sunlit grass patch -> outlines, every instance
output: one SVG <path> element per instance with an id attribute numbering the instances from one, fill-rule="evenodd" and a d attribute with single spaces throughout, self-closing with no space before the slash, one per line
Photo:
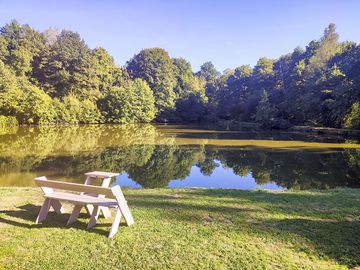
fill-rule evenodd
<path id="1" fill-rule="evenodd" d="M 65 225 L 69 214 L 59 215 L 52 213 L 42 225 L 35 225 L 34 222 L 42 201 L 41 194 L 36 188 L 1 188 L 0 193 L 0 268 L 10 269 L 200 269 L 345 269 L 360 266 L 360 190 L 343 189 L 324 191 L 252 191 L 205 189 L 124 189 L 125 193 L 136 222 L 132 227 L 126 227 L 124 223 L 113 240 L 106 238 L 112 221 L 101 218 L 99 224 L 90 230 L 86 230 L 87 216 L 85 212 L 81 214 L 80 220 L 70 227 Z M 71 206 L 66 205 L 68 213 Z"/>

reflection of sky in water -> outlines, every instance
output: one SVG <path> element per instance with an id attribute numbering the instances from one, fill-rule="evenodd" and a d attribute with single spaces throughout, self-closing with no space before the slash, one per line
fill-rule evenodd
<path id="1" fill-rule="evenodd" d="M 232 169 L 221 166 L 217 167 L 210 176 L 206 176 L 202 174 L 197 166 L 192 166 L 190 175 L 183 179 L 175 179 L 170 181 L 168 185 L 169 188 L 215 188 L 236 189 L 251 190 L 259 188 L 264 189 L 279 190 L 279 189 L 283 190 L 284 188 L 280 187 L 273 182 L 262 185 L 257 184 L 251 174 L 251 173 L 245 176 L 239 176 L 233 173 Z M 129 178 L 127 173 L 124 173 L 116 178 L 116 183 L 123 187 L 140 188 L 142 187 L 134 181 Z"/>

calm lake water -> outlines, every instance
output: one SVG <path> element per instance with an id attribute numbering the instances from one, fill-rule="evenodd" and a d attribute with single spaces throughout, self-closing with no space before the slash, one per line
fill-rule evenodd
<path id="1" fill-rule="evenodd" d="M 280 132 L 230 131 L 223 131 L 187 126 L 159 125 L 88 125 L 84 126 L 52 127 L 26 127 L 0 128 L 0 186 L 34 186 L 33 177 L 44 175 L 51 179 L 79 182 L 84 182 L 84 172 L 96 170 L 119 172 L 116 182 L 122 186 L 141 188 L 180 187 L 203 187 L 249 189 L 261 188 L 270 189 L 288 189 L 332 188 L 344 186 L 356 188 L 360 187 L 360 144 L 355 138 L 349 139 L 333 136 Z"/>

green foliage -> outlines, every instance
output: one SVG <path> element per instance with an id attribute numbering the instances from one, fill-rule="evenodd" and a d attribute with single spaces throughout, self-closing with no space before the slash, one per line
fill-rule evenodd
<path id="1" fill-rule="evenodd" d="M 104 97 L 98 101 L 101 110 L 107 122 L 116 123 L 126 123 L 149 122 L 154 119 L 156 110 L 155 106 L 155 102 L 152 91 L 145 81 L 141 79 L 135 79 L 134 81 L 128 80 L 123 82 L 122 86 L 116 86 L 110 89 Z"/>
<path id="2" fill-rule="evenodd" d="M 108 53 L 105 49 L 101 48 L 96 48 L 92 51 L 92 55 L 94 59 L 94 62 L 95 72 L 98 78 L 99 82 L 99 90 L 102 94 L 103 93 L 112 87 L 112 86 L 115 82 L 116 78 L 116 72 L 118 76 L 122 74 L 122 72 L 120 68 L 116 67 L 114 60 Z"/>
<path id="3" fill-rule="evenodd" d="M 6 116 L 0 115 L 0 127 L 11 126 L 16 126 L 18 125 L 18 121 L 17 121 L 16 117 L 12 116 Z"/>
<path id="4" fill-rule="evenodd" d="M 250 85 L 252 73 L 252 70 L 250 66 L 240 66 L 234 70 L 234 73 L 229 76 L 226 81 L 226 87 L 220 88 L 217 94 L 218 106 L 217 114 L 224 119 L 239 118 L 241 119 L 245 113 L 245 105 L 250 93 Z"/>
<path id="5" fill-rule="evenodd" d="M 127 64 L 127 70 L 132 78 L 141 78 L 147 82 L 154 94 L 156 107 L 159 114 L 170 109 L 174 108 L 176 95 L 175 97 L 174 89 L 176 82 L 172 62 L 167 52 L 160 48 L 143 49 L 139 54 L 135 55 Z"/>
<path id="6" fill-rule="evenodd" d="M 311 73 L 315 72 L 324 67 L 329 59 L 333 56 L 335 55 L 338 50 L 339 46 L 338 45 L 338 35 L 336 32 L 336 28 L 335 24 L 331 24 L 325 29 L 323 37 L 321 38 L 319 47 L 316 50 L 314 54 L 309 60 L 309 64 L 308 68 Z"/>
<path id="7" fill-rule="evenodd" d="M 176 103 L 176 114 L 180 119 L 181 121 L 186 122 L 199 122 L 205 117 L 206 111 L 206 104 L 203 99 L 199 94 L 195 93 L 191 93 L 187 98 L 183 99 L 179 99 Z"/>
<path id="8" fill-rule="evenodd" d="M 349 128 L 360 129 L 360 104 L 359 102 L 355 102 L 351 107 L 351 109 L 349 113 L 345 116 L 344 121 L 344 126 L 345 128 Z"/>
<path id="9" fill-rule="evenodd" d="M 27 80 L 20 80 L 19 84 L 23 94 L 21 98 L 21 104 L 18 113 L 18 119 L 21 124 L 50 124 L 55 122 L 56 115 L 51 98 L 44 91 L 28 82 Z"/>
<path id="10" fill-rule="evenodd" d="M 80 37 L 78 33 L 63 30 L 57 37 L 57 40 L 43 51 L 40 57 L 34 64 L 34 75 L 40 85 L 53 97 L 62 97 L 69 94 L 73 94 L 80 98 L 94 100 L 100 96 L 99 87 L 99 78 L 96 73 L 98 58 L 92 55 L 91 51 L 86 44 Z"/>
<path id="11" fill-rule="evenodd" d="M 198 94 L 206 102 L 205 87 L 205 80 L 202 79 L 195 76 L 192 71 L 191 64 L 183 58 L 174 58 L 173 61 L 174 73 L 176 81 L 176 86 L 174 87 L 174 91 L 177 99 L 184 99 L 188 98 L 192 94 Z"/>
<path id="12" fill-rule="evenodd" d="M 200 70 L 197 74 L 197 76 L 202 77 L 208 82 L 216 79 L 221 76 L 220 72 L 218 72 L 212 62 L 208 61 L 210 62 L 205 62 L 202 66 L 201 64 Z"/>
<path id="13" fill-rule="evenodd" d="M 4 63 L 8 65 L 15 71 L 18 76 L 21 76 L 27 74 L 31 71 L 31 64 L 34 57 L 38 55 L 40 51 L 44 48 L 44 42 L 43 38 L 40 33 L 34 30 L 27 25 L 19 25 L 17 21 L 13 20 L 10 24 L 6 24 L 5 26 L 0 29 L 0 49 L 0 60 L 4 61 Z"/>
<path id="14" fill-rule="evenodd" d="M 92 123 L 92 124 L 101 122 L 101 114 L 97 107 L 95 103 L 90 100 L 82 100 L 78 99 L 75 95 L 71 94 L 63 98 L 64 105 L 69 115 L 62 115 L 61 117 L 62 119 L 67 118 L 69 123 L 77 124 L 80 123 L 82 124 L 87 123 Z"/>
<path id="15" fill-rule="evenodd" d="M 360 99 L 360 45 L 350 42 L 339 42 L 334 23 L 329 25 L 320 39 L 311 41 L 304 49 L 298 47 L 292 52 L 273 60 L 262 56 L 253 68 L 245 65 L 232 70 L 228 69 L 220 74 L 211 62 L 205 62 L 200 68 L 200 72 L 194 73 L 189 62 L 183 58 L 170 58 L 167 52 L 160 48 L 144 49 L 130 59 L 124 67 L 117 66 L 109 53 L 103 48 L 90 49 L 78 33 L 50 28 L 41 33 L 26 25 L 21 25 L 14 20 L 0 29 L 0 115 L 15 116 L 20 124 L 67 124 L 90 123 L 128 123 L 156 121 L 209 122 L 259 122 L 265 128 L 282 128 L 292 125 L 301 125 L 358 128 L 357 119 L 356 104 Z M 267 96 L 265 101 L 263 94 L 265 91 Z"/>
<path id="16" fill-rule="evenodd" d="M 17 79 L 14 73 L 0 60 L 0 113 L 4 115 L 16 115 L 19 110 L 20 105 L 19 98 L 23 94 L 19 87 L 18 88 Z"/>
<path id="17" fill-rule="evenodd" d="M 273 126 L 273 123 L 276 115 L 274 114 L 276 113 L 275 108 L 271 105 L 269 101 L 267 92 L 265 91 L 264 91 L 260 100 L 259 104 L 256 109 L 255 121 L 261 125 L 263 127 L 268 128 Z"/>

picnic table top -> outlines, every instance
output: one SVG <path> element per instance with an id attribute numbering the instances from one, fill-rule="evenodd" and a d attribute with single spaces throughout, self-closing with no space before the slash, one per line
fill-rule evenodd
<path id="1" fill-rule="evenodd" d="M 91 171 L 93 172 L 88 172 L 84 174 L 87 176 L 101 178 L 109 178 L 114 177 L 119 175 L 119 173 L 110 172 L 96 171 Z"/>

